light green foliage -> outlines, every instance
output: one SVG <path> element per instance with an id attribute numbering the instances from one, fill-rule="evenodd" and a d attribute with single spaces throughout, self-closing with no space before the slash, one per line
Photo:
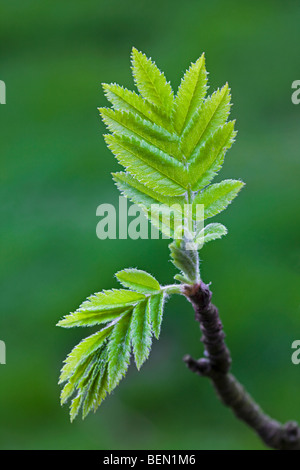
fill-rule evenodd
<path id="1" fill-rule="evenodd" d="M 120 191 L 133 202 L 140 205 L 151 222 L 166 235 L 175 236 L 173 219 L 165 226 L 151 209 L 153 203 L 168 206 L 161 211 L 167 214 L 170 206 L 178 204 L 183 208 L 179 212 L 182 218 L 184 203 L 193 203 L 194 209 L 189 216 L 195 220 L 195 204 L 205 204 L 205 217 L 211 217 L 227 207 L 243 184 L 239 182 L 232 182 L 232 190 L 229 189 L 229 180 L 219 187 L 215 185 L 208 186 L 223 165 L 225 154 L 234 141 L 236 134 L 234 129 L 235 121 L 228 121 L 231 104 L 230 90 L 227 84 L 207 97 L 207 76 L 204 54 L 186 71 L 175 96 L 169 83 L 153 61 L 140 52 L 133 48 L 131 57 L 134 82 L 139 93 L 127 90 L 115 84 L 103 85 L 107 97 L 113 108 L 101 108 L 100 112 L 103 120 L 111 134 L 105 136 L 106 143 L 121 165 L 125 168 L 125 172 L 114 173 L 113 177 Z"/>
<path id="2" fill-rule="evenodd" d="M 65 403 L 77 390 L 77 394 L 72 401 L 70 411 L 71 421 L 75 418 L 81 407 L 84 418 L 91 410 L 96 410 L 106 395 L 116 387 L 126 372 L 129 365 L 132 350 L 138 370 L 148 357 L 152 342 L 152 335 L 158 338 L 162 319 L 163 305 L 166 294 L 164 290 L 153 276 L 143 271 L 136 269 L 126 269 L 116 274 L 117 279 L 126 287 L 131 289 L 116 289 L 97 293 L 91 296 L 73 313 L 64 317 L 57 325 L 62 327 L 89 326 L 99 324 L 103 326 L 101 330 L 85 339 L 75 347 L 67 357 L 61 372 L 59 383 L 65 383 L 61 396 L 61 404 Z"/>
<path id="3" fill-rule="evenodd" d="M 205 67 L 205 59 L 204 54 L 193 64 L 192 64 L 183 77 L 176 96 L 174 102 L 172 119 L 175 131 L 178 135 L 181 135 L 183 129 L 190 123 L 190 119 L 199 108 L 203 101 L 207 90 L 207 73 Z"/>
<path id="4" fill-rule="evenodd" d="M 131 325 L 131 332 L 132 343 L 135 361 L 138 369 L 140 369 L 141 366 L 148 357 L 150 350 L 152 342 L 151 332 L 150 313 L 147 307 L 147 301 L 138 303 L 133 311 Z"/>
<path id="5" fill-rule="evenodd" d="M 147 273 L 143 271 L 136 269 L 126 269 L 115 274 L 117 278 L 121 284 L 130 289 L 146 294 L 160 292 L 160 286 L 158 282 L 154 277 Z"/>
<path id="6" fill-rule="evenodd" d="M 199 243 L 206 243 L 213 240 L 218 239 L 227 234 L 227 228 L 223 225 L 219 223 L 213 223 L 206 225 L 201 231 L 197 233 L 196 240 Z"/>
<path id="7" fill-rule="evenodd" d="M 135 83 L 142 97 L 146 99 L 150 103 L 157 106 L 158 109 L 169 117 L 172 111 L 173 105 L 173 91 L 169 83 L 168 84 L 163 73 L 159 71 L 155 64 L 142 53 L 133 48 L 132 51 L 132 70 Z"/>
<path id="8" fill-rule="evenodd" d="M 195 150 L 202 146 L 210 136 L 214 134 L 216 130 L 226 122 L 229 113 L 230 105 L 230 95 L 228 85 L 225 85 L 221 90 L 217 90 L 213 95 L 205 100 L 201 106 L 197 108 L 188 124 L 185 128 L 181 140 L 181 147 L 188 160 Z"/>
<path id="9" fill-rule="evenodd" d="M 152 343 L 152 336 L 159 338 L 165 300 L 170 293 L 181 293 L 181 284 L 200 282 L 198 249 L 208 242 L 222 237 L 228 233 L 226 227 L 218 222 L 203 226 L 198 219 L 198 204 L 204 205 L 203 219 L 211 218 L 225 209 L 237 195 L 244 183 L 230 179 L 214 184 L 210 184 L 223 165 L 225 155 L 236 137 L 235 121 L 228 121 L 231 95 L 228 85 L 207 96 L 207 77 L 204 54 L 188 68 L 182 79 L 176 95 L 165 77 L 152 60 L 133 48 L 131 57 L 133 78 L 138 92 L 128 90 L 116 84 L 103 84 L 104 93 L 113 108 L 99 108 L 102 118 L 110 133 L 104 137 L 108 146 L 125 170 L 113 174 L 113 179 L 121 193 L 140 206 L 153 225 L 161 230 L 165 235 L 174 239 L 170 244 L 171 260 L 180 273 L 174 276 L 181 283 L 162 287 L 152 275 L 137 269 L 127 269 L 117 272 L 116 277 L 125 289 L 115 289 L 94 294 L 81 304 L 76 311 L 66 316 L 57 324 L 62 327 L 89 326 L 100 325 L 100 331 L 88 337 L 76 346 L 67 357 L 61 372 L 60 383 L 65 383 L 61 396 L 62 404 L 72 397 L 70 415 L 72 421 L 81 409 L 84 418 L 91 410 L 96 410 L 107 394 L 115 388 L 126 373 L 132 353 L 138 370 L 148 357 Z M 189 210 L 185 212 L 187 202 Z"/>
<path id="10" fill-rule="evenodd" d="M 220 183 L 212 184 L 206 188 L 201 192 L 198 193 L 194 200 L 194 207 L 198 204 L 204 204 L 204 215 L 205 219 L 212 217 L 227 208 L 227 207 L 236 196 L 237 194 L 244 185 L 244 183 L 240 181 L 234 180 L 224 180 Z"/>
<path id="11" fill-rule="evenodd" d="M 163 308 L 165 299 L 165 295 L 162 291 L 161 293 L 152 295 L 148 298 L 147 309 L 147 315 L 150 315 L 150 318 L 152 325 L 153 332 L 157 340 L 159 338 L 163 313 Z"/>

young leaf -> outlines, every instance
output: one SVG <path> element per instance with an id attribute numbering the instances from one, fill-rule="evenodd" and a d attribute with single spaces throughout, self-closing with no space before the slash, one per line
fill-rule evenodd
<path id="1" fill-rule="evenodd" d="M 199 264 L 198 254 L 196 250 L 191 250 L 187 248 L 186 239 L 180 240 L 175 240 L 169 245 L 172 263 L 182 272 L 183 276 L 187 278 L 189 282 L 198 282 Z"/>
<path id="2" fill-rule="evenodd" d="M 100 348 L 100 347 L 109 336 L 112 332 L 114 326 L 107 326 L 107 327 L 92 335 L 86 338 L 77 345 L 66 358 L 65 363 L 61 371 L 60 379 L 59 383 L 62 383 L 68 379 L 74 372 L 79 365 L 87 358 Z"/>
<path id="3" fill-rule="evenodd" d="M 135 291 L 140 292 L 144 294 L 151 294 L 160 291 L 160 286 L 157 280 L 151 275 L 144 271 L 136 269 L 125 269 L 115 274 L 117 278 L 123 286 Z"/>
<path id="4" fill-rule="evenodd" d="M 105 290 L 101 292 L 94 294 L 81 304 L 78 310 L 83 311 L 88 310 L 86 311 L 100 312 L 118 307 L 123 307 L 133 305 L 138 301 L 144 299 L 144 295 L 124 289 L 112 289 L 110 290 Z"/>
<path id="5" fill-rule="evenodd" d="M 115 155 L 120 163 L 125 167 L 128 172 L 140 182 L 146 185 L 152 189 L 157 190 L 163 194 L 173 196 L 185 194 L 185 189 L 182 183 L 186 177 L 186 171 L 182 164 L 156 149 L 136 140 L 123 137 L 122 138 L 110 135 L 106 135 L 105 139 L 108 146 Z"/>
<path id="6" fill-rule="evenodd" d="M 182 136 L 181 143 L 181 147 L 187 159 L 189 159 L 197 147 L 202 146 L 210 135 L 212 134 L 221 126 L 226 123 L 230 108 L 230 94 L 227 83 L 221 90 L 217 90 L 212 96 L 206 99 L 201 107 L 196 110 Z"/>
<path id="7" fill-rule="evenodd" d="M 182 80 L 175 99 L 170 85 L 154 63 L 143 54 L 132 49 L 132 67 L 134 80 L 140 94 L 128 90 L 115 84 L 103 84 L 107 99 L 111 102 L 113 109 L 101 108 L 99 112 L 112 135 L 105 136 L 107 144 L 127 171 L 112 174 L 121 192 L 141 207 L 154 226 L 159 227 L 163 234 L 176 238 L 170 245 L 172 262 L 182 272 L 174 277 L 183 283 L 194 284 L 200 281 L 198 252 L 194 248 L 226 234 L 228 229 L 220 223 L 209 224 L 195 234 L 197 204 L 205 204 L 204 218 L 211 217 L 224 210 L 237 194 L 243 185 L 241 181 L 229 180 L 208 186 L 222 166 L 226 151 L 231 145 L 236 134 L 233 121 L 227 122 L 230 106 L 230 92 L 227 84 L 205 99 L 207 87 L 207 76 L 203 55 L 189 67 Z M 81 407 L 84 418 L 92 409 L 96 410 L 107 394 L 112 391 L 127 371 L 132 347 L 136 364 L 139 369 L 149 355 L 153 334 L 159 338 L 166 292 L 180 292 L 178 285 L 162 287 L 152 275 L 137 269 L 125 269 L 116 274 L 117 278 L 127 289 L 104 291 L 91 296 L 74 312 L 64 317 L 57 325 L 64 327 L 107 325 L 98 332 L 85 339 L 73 349 L 66 359 L 61 372 L 60 383 L 66 382 L 61 394 L 62 403 L 74 395 L 71 406 L 70 414 L 73 421 Z M 190 224 L 182 230 L 182 222 Z M 187 214 L 185 203 L 189 204 L 190 209 Z"/>
<path id="8" fill-rule="evenodd" d="M 63 405 L 74 392 L 78 385 L 81 380 L 86 374 L 94 360 L 94 354 L 91 354 L 80 363 L 74 370 L 71 376 L 67 380 L 64 387 L 61 392 L 61 404 Z"/>
<path id="9" fill-rule="evenodd" d="M 177 95 L 174 102 L 173 115 L 173 121 L 176 132 L 180 135 L 189 122 L 191 117 L 203 102 L 207 89 L 207 73 L 205 67 L 205 61 L 204 54 L 195 62 L 191 64 L 190 68 L 186 72 L 179 87 Z"/>
<path id="10" fill-rule="evenodd" d="M 198 151 L 194 155 L 190 165 L 191 186 L 193 191 L 197 191 L 201 182 L 201 177 L 212 168 L 215 162 L 222 158 L 228 148 L 231 146 L 235 136 L 234 127 L 235 121 L 231 121 L 218 129 Z"/>
<path id="11" fill-rule="evenodd" d="M 218 173 L 222 167 L 224 162 L 225 152 L 224 150 L 223 152 L 219 153 L 214 162 L 213 161 L 200 177 L 198 180 L 197 185 L 197 191 L 198 191 L 202 190 L 205 186 L 209 185 L 214 178 Z"/>
<path id="12" fill-rule="evenodd" d="M 110 132 L 119 136 L 135 137 L 145 141 L 146 143 L 151 144 L 159 150 L 180 160 L 178 149 L 179 145 L 179 138 L 174 134 L 172 134 L 165 129 L 145 119 L 143 119 L 137 114 L 127 111 L 117 111 L 107 108 L 99 108 L 100 113 L 103 120 Z"/>
<path id="13" fill-rule="evenodd" d="M 156 65 L 142 53 L 133 48 L 132 51 L 132 69 L 135 83 L 141 95 L 147 100 L 165 112 L 167 116 L 170 116 L 173 105 L 173 92 L 163 73 L 159 71 Z"/>
<path id="14" fill-rule="evenodd" d="M 226 235 L 228 233 L 227 228 L 223 225 L 219 223 L 213 223 L 206 225 L 198 235 L 196 239 L 196 243 L 204 244 L 210 241 L 221 238 L 221 237 Z"/>
<path id="15" fill-rule="evenodd" d="M 137 368 L 139 369 L 148 357 L 149 355 L 152 342 L 151 333 L 151 325 L 150 321 L 149 312 L 146 308 L 148 302 L 144 301 L 138 304 L 134 309 L 132 315 L 130 329 L 130 334 L 133 348 L 134 356 Z"/>
<path id="16" fill-rule="evenodd" d="M 147 307 L 147 316 L 150 316 L 152 327 L 153 332 L 156 338 L 157 339 L 158 339 L 160 334 L 161 326 L 163 315 L 163 308 L 165 297 L 164 293 L 158 293 L 160 294 L 155 294 L 150 296 L 148 300 Z"/>
<path id="17" fill-rule="evenodd" d="M 107 357 L 106 353 L 100 357 L 99 357 L 96 363 L 90 378 L 85 389 L 85 395 L 84 400 L 82 404 L 82 413 L 84 419 L 93 408 L 95 410 L 106 396 L 108 389 L 107 364 Z"/>
<path id="18" fill-rule="evenodd" d="M 83 397 L 81 393 L 79 392 L 78 391 L 78 395 L 72 400 L 70 410 L 70 419 L 72 423 L 73 421 L 78 414 L 82 401 Z"/>
<path id="19" fill-rule="evenodd" d="M 108 369 L 107 363 L 106 366 L 104 370 L 102 375 L 99 374 L 95 392 L 95 395 L 93 403 L 93 407 L 94 411 L 100 406 L 102 402 L 105 398 L 109 390 Z"/>
<path id="20" fill-rule="evenodd" d="M 144 299 L 144 295 L 133 292 L 126 290 L 120 289 L 118 290 L 104 291 L 89 297 L 87 301 L 83 302 L 75 312 L 64 317 L 57 325 L 63 327 L 68 328 L 76 326 L 92 326 L 98 324 L 102 324 L 115 319 L 131 306 L 135 305 L 137 301 Z"/>
<path id="21" fill-rule="evenodd" d="M 130 334 L 131 313 L 127 313 L 121 318 L 115 326 L 108 345 L 108 369 L 109 387 L 109 391 L 112 391 L 118 384 L 127 371 L 130 360 L 131 341 Z"/>
<path id="22" fill-rule="evenodd" d="M 166 124 L 165 119 L 157 109 L 150 103 L 146 101 L 139 95 L 134 92 L 120 86 L 116 84 L 102 84 L 103 87 L 106 98 L 107 98 L 116 110 L 124 111 L 128 111 L 133 113 L 158 125 L 166 128 L 172 131 L 172 127 L 170 124 Z"/>
<path id="23" fill-rule="evenodd" d="M 182 209 L 186 202 L 186 198 L 183 196 L 169 196 L 165 195 L 153 190 L 140 182 L 128 173 L 122 172 L 112 174 L 118 188 L 123 195 L 127 197 L 136 204 L 143 206 L 150 211 L 153 204 L 163 204 L 169 206 L 181 205 Z"/>
<path id="24" fill-rule="evenodd" d="M 194 200 L 194 207 L 198 204 L 204 204 L 204 215 L 205 219 L 212 217 L 217 214 L 224 210 L 232 201 L 236 197 L 238 193 L 244 185 L 244 183 L 240 181 L 236 180 L 225 180 L 220 183 L 214 184 L 209 186 L 202 191 L 197 194 Z"/>

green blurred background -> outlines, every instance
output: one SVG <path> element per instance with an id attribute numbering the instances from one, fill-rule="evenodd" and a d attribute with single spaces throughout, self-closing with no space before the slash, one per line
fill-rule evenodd
<path id="1" fill-rule="evenodd" d="M 208 381 L 189 372 L 181 361 L 185 353 L 201 356 L 200 334 L 190 305 L 182 298 L 171 298 L 167 304 L 160 341 L 154 343 L 150 358 L 139 373 L 131 366 L 126 378 L 95 414 L 70 424 L 67 406 L 60 408 L 58 378 L 62 361 L 73 346 L 89 332 L 85 329 L 64 330 L 54 326 L 64 314 L 75 309 L 87 295 L 105 288 L 118 287 L 113 275 L 120 268 L 134 266 L 151 272 L 163 283 L 171 283 L 175 270 L 168 260 L 168 240 L 99 240 L 96 236 L 96 207 L 104 202 L 117 204 L 119 195 L 109 173 L 120 168 L 101 138 L 105 131 L 96 107 L 106 105 L 100 83 L 115 81 L 132 89 L 129 58 L 132 45 L 153 58 L 176 89 L 186 68 L 205 50 L 210 77 L 210 92 L 229 81 L 234 103 L 231 116 L 237 119 L 238 138 L 228 155 L 220 178 L 241 178 L 248 184 L 233 205 L 216 219 L 229 227 L 229 236 L 206 247 L 201 251 L 203 280 L 212 282 L 215 303 L 219 306 L 233 358 L 233 371 L 268 413 L 280 420 L 300 419 L 300 367 L 291 363 L 291 342 L 300 337 L 299 294 L 299 187 L 300 107 L 291 103 L 291 83 L 300 77 L 300 5 L 298 1 L 237 1 L 161 0 L 59 1 L 21 1 L 5 2 L 1 0 L 0 31 L 0 77 L 7 85 L 7 104 L 0 107 L 1 193 L 1 301 L 0 338 L 7 343 L 7 365 L 0 365 L 0 447 L 7 449 L 263 449 L 259 439 L 219 403 Z"/>

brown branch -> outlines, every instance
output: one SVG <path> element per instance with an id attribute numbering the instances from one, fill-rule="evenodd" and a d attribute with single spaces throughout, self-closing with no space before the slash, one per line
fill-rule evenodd
<path id="1" fill-rule="evenodd" d="M 212 294 L 208 286 L 201 281 L 199 284 L 183 286 L 183 293 L 192 304 L 195 311 L 195 318 L 200 324 L 200 328 L 202 332 L 202 341 L 205 347 L 204 358 L 196 360 L 189 356 L 185 356 L 184 360 L 189 369 L 201 376 L 209 377 L 221 401 L 232 410 L 237 417 L 249 425 L 260 437 L 265 444 L 271 448 L 282 450 L 300 450 L 300 429 L 297 423 L 290 421 L 283 425 L 266 415 L 245 390 L 243 387 L 229 371 L 231 366 L 231 358 L 230 353 L 224 341 L 225 336 L 217 308 L 211 302 L 211 298 Z"/>

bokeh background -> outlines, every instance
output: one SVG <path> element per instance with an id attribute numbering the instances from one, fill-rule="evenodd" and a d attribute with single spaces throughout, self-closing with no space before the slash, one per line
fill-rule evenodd
<path id="1" fill-rule="evenodd" d="M 238 138 L 228 155 L 220 177 L 242 178 L 247 184 L 234 204 L 215 219 L 228 225 L 229 236 L 206 247 L 201 252 L 203 280 L 212 282 L 215 303 L 219 306 L 233 358 L 233 371 L 268 413 L 280 420 L 300 419 L 300 367 L 291 363 L 292 341 L 300 338 L 299 291 L 299 186 L 300 108 L 291 103 L 291 83 L 300 77 L 300 5 L 298 1 L 255 0 L 251 2 L 232 1 L 126 0 L 17 1 L 1 3 L 0 28 L 0 77 L 7 85 L 7 104 L 0 107 L 1 203 L 1 256 L 0 271 L 1 293 L 0 338 L 7 343 L 7 365 L 0 365 L 0 448 L 9 449 L 264 449 L 259 439 L 219 403 L 208 381 L 194 375 L 186 369 L 182 361 L 184 354 L 201 355 L 200 333 L 190 305 L 182 298 L 171 298 L 166 307 L 161 338 L 154 343 L 150 358 L 139 373 L 132 364 L 126 378 L 95 414 L 70 424 L 67 406 L 60 408 L 58 378 L 62 361 L 73 346 L 89 332 L 85 329 L 67 330 L 56 328 L 55 323 L 93 292 L 117 286 L 113 273 L 124 267 L 135 266 L 153 273 L 161 283 L 170 283 L 176 270 L 168 260 L 168 240 L 99 240 L 96 236 L 96 207 L 104 202 L 117 204 L 119 195 L 109 173 L 120 168 L 101 138 L 105 131 L 96 107 L 106 105 L 100 82 L 117 82 L 132 89 L 129 58 L 132 45 L 153 58 L 176 89 L 186 68 L 205 50 L 210 77 L 210 92 L 229 81 L 234 103 L 231 116 L 237 119 Z"/>

